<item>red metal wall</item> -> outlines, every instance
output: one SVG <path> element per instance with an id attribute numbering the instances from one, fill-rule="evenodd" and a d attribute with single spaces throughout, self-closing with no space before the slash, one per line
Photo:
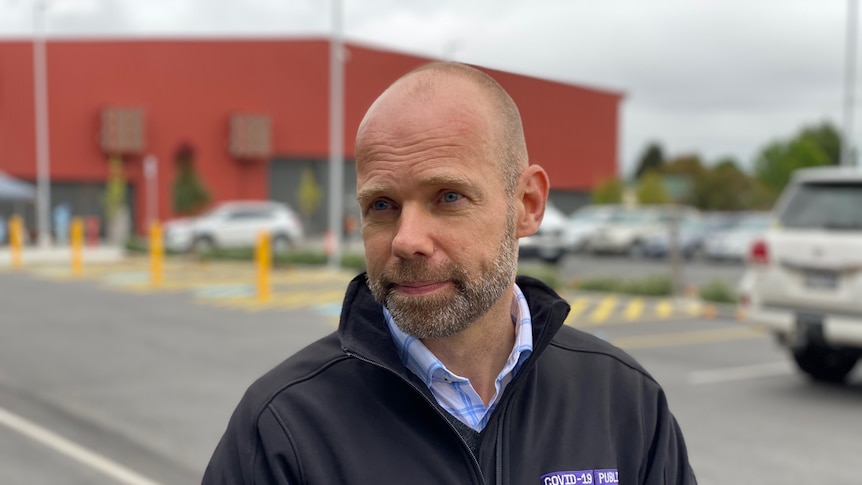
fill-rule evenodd
<path id="1" fill-rule="evenodd" d="M 266 163 L 238 163 L 227 152 L 228 115 L 235 112 L 265 113 L 272 118 L 274 155 L 326 159 L 328 155 L 328 41 L 322 40 L 49 40 L 47 48 L 51 175 L 54 181 L 101 181 L 107 177 L 107 159 L 98 146 L 100 109 L 106 105 L 141 107 L 146 112 L 147 151 L 159 158 L 160 217 L 170 217 L 170 186 L 174 177 L 173 154 L 182 142 L 194 145 L 198 170 L 216 199 L 267 197 Z M 522 112 L 531 159 L 548 169 L 554 189 L 587 190 L 597 181 L 616 173 L 618 108 L 621 95 L 489 70 L 514 98 Z M 22 178 L 35 180 L 35 156 L 31 43 L 23 41 L 0 41 L 0 169 Z M 350 44 L 346 66 L 345 123 L 345 157 L 352 158 L 354 133 L 367 107 L 396 77 L 429 60 Z M 142 162 L 139 156 L 126 158 L 127 177 L 136 187 L 137 221 L 143 221 L 144 199 Z"/>

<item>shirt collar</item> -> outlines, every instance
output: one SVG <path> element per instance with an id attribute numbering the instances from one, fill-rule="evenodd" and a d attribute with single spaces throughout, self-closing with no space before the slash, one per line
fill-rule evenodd
<path id="1" fill-rule="evenodd" d="M 442 373 L 450 378 L 463 379 L 449 371 L 443 363 L 418 339 L 405 333 L 398 328 L 388 310 L 384 307 L 383 312 L 391 334 L 399 352 L 399 356 L 403 364 L 430 387 L 436 374 Z M 512 308 L 512 321 L 515 327 L 515 340 L 513 348 L 501 373 L 498 380 L 510 373 L 516 373 L 533 350 L 532 325 L 529 308 L 524 295 L 519 287 L 515 283 Z"/>

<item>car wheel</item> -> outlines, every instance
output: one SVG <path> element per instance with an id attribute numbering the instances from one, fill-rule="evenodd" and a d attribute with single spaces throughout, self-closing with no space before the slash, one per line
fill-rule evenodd
<path id="1" fill-rule="evenodd" d="M 271 247 L 273 254 L 283 254 L 289 251 L 293 246 L 289 238 L 285 235 L 281 234 L 274 237 L 271 244 Z"/>
<path id="2" fill-rule="evenodd" d="M 698 244 L 691 249 L 690 255 L 690 259 L 694 261 L 703 261 L 707 259 L 706 256 L 705 251 L 702 245 Z"/>
<path id="3" fill-rule="evenodd" d="M 641 241 L 635 241 L 630 244 L 628 251 L 628 257 L 635 259 L 640 259 L 645 257 L 646 253 L 646 249 L 644 245 Z"/>
<path id="4" fill-rule="evenodd" d="M 213 252 L 215 249 L 215 244 L 213 240 L 210 236 L 200 236 L 194 239 L 192 246 L 192 252 L 198 255 L 201 255 Z"/>
<path id="5" fill-rule="evenodd" d="M 859 355 L 851 352 L 817 347 L 806 347 L 794 351 L 793 355 L 798 367 L 815 380 L 825 382 L 840 383 L 844 381 L 857 362 Z"/>
<path id="6" fill-rule="evenodd" d="M 557 264 L 561 260 L 563 256 L 563 251 L 560 250 L 555 253 L 547 254 L 541 254 L 540 257 L 541 260 L 547 263 L 553 264 Z"/>

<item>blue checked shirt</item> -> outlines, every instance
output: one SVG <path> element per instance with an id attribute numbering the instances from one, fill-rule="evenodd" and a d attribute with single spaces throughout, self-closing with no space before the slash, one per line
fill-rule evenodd
<path id="1" fill-rule="evenodd" d="M 403 364 L 425 382 L 441 407 L 468 426 L 477 431 L 481 431 L 485 426 L 503 391 L 531 353 L 533 348 L 530 311 L 523 294 L 519 287 L 515 284 L 512 320 L 515 325 L 515 343 L 507 361 L 497 378 L 495 383 L 496 391 L 488 406 L 486 406 L 468 380 L 449 371 L 442 362 L 433 355 L 421 341 L 402 332 L 397 326 L 388 310 L 384 306 L 384 314 L 392 336 L 400 352 Z"/>

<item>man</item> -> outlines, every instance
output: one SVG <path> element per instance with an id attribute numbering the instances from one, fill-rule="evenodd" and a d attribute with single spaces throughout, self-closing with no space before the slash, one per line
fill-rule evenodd
<path id="1" fill-rule="evenodd" d="M 493 79 L 473 68 L 453 63 L 436 63 L 419 68 L 396 81 L 373 104 L 360 124 L 356 141 L 357 192 L 368 271 L 349 284 L 338 331 L 299 352 L 253 384 L 237 408 L 204 476 L 204 484 L 651 484 L 695 484 L 682 436 L 659 385 L 630 357 L 605 342 L 562 324 L 570 307 L 539 280 L 516 276 L 518 238 L 534 233 L 541 222 L 550 184 L 543 168 L 529 164 L 520 118 L 514 102 Z"/>

